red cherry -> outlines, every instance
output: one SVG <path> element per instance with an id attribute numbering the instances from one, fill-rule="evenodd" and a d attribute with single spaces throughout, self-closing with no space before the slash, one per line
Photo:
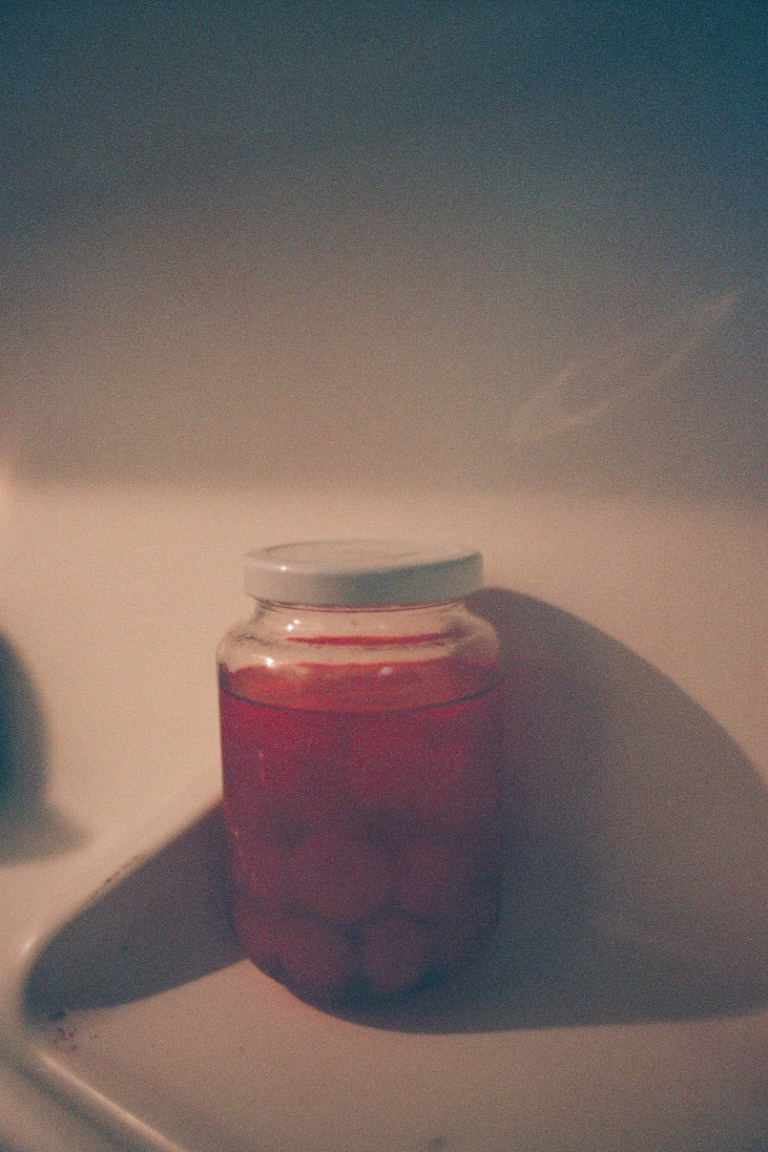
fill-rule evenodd
<path id="1" fill-rule="evenodd" d="M 329 816 L 346 800 L 341 793 L 341 767 L 344 759 L 345 731 L 337 716 L 329 712 L 310 712 L 297 708 L 276 708 L 238 699 L 223 691 L 220 695 L 222 750 L 225 803 L 232 820 L 238 823 L 292 819 L 307 825 Z"/>
<path id="2" fill-rule="evenodd" d="M 233 881 L 237 890 L 253 899 L 262 912 L 272 914 L 285 910 L 291 901 L 287 888 L 287 878 L 290 852 L 283 844 L 267 837 L 235 834 L 230 841 L 230 853 Z"/>
<path id="3" fill-rule="evenodd" d="M 355 802 L 366 810 L 390 812 L 438 824 L 461 833 L 479 831 L 500 804 L 500 696 L 493 706 L 483 698 L 409 712 L 373 713 L 356 719 L 356 740 L 349 746 L 347 764 L 347 781 Z"/>
<path id="4" fill-rule="evenodd" d="M 262 913 L 254 901 L 241 897 L 235 896 L 232 907 L 233 921 L 235 932 L 246 955 L 255 965 L 270 975 L 275 975 L 279 965 L 280 957 L 279 928 L 282 917 L 269 916 Z"/>
<path id="5" fill-rule="evenodd" d="M 354 956 L 351 944 L 342 931 L 320 921 L 279 914 L 271 916 L 262 914 L 251 900 L 236 897 L 233 904 L 233 918 L 236 934 L 247 957 L 264 972 L 286 984 L 302 996 L 319 1001 L 329 1001 L 342 998 L 353 974 Z"/>
<path id="6" fill-rule="evenodd" d="M 384 996 L 402 993 L 417 987 L 428 974 L 431 954 L 431 942 L 428 930 L 418 922 L 398 913 L 385 913 L 361 927 L 360 934 L 361 971 L 373 995 Z"/>
<path id="7" fill-rule="evenodd" d="M 349 753 L 347 777 L 354 800 L 365 810 L 403 814 L 411 813 L 417 808 L 419 791 L 422 785 L 420 745 L 408 714 L 375 713 L 360 716 L 356 731 L 356 743 Z"/>
<path id="8" fill-rule="evenodd" d="M 414 917 L 426 919 L 455 916 L 465 909 L 476 866 L 471 853 L 461 846 L 418 835 L 404 846 L 401 855 L 396 900 L 401 909 Z"/>
<path id="9" fill-rule="evenodd" d="M 375 914 L 387 901 L 393 886 L 393 863 L 388 853 L 372 844 L 354 840 L 333 827 L 325 826 L 306 837 L 296 848 L 290 863 L 290 892 L 299 905 L 308 911 L 338 925 L 348 924 Z"/>
<path id="10" fill-rule="evenodd" d="M 498 894 L 492 886 L 482 885 L 473 890 L 462 913 L 444 920 L 432 921 L 430 925 L 433 942 L 433 960 L 436 971 L 441 974 L 456 970 L 473 956 L 479 944 L 490 931 L 498 915 Z"/>
<path id="11" fill-rule="evenodd" d="M 351 944 L 342 931 L 318 920 L 311 919 L 285 918 L 279 926 L 279 953 L 285 982 L 299 994 L 313 1000 L 330 1001 L 341 999 L 348 987 L 353 972 L 353 952 Z"/>

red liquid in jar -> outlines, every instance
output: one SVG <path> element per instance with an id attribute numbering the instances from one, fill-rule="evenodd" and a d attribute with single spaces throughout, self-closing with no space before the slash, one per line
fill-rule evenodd
<path id="1" fill-rule="evenodd" d="M 381 665 L 331 666 L 304 665 L 283 674 L 252 668 L 223 674 L 220 695 L 225 817 L 231 860 L 234 926 L 245 952 L 254 963 L 307 999 L 330 1002 L 384 997 L 409 991 L 456 969 L 470 957 L 497 917 L 501 860 L 501 735 L 502 689 L 497 676 L 487 669 L 461 673 L 438 663 L 395 665 L 385 687 Z M 444 699 L 459 686 L 476 690 L 460 699 Z"/>

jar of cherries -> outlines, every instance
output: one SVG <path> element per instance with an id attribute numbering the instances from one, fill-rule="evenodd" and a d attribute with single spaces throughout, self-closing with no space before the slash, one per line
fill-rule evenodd
<path id="1" fill-rule="evenodd" d="M 279 545 L 251 553 L 246 560 L 246 591 L 257 599 L 254 618 L 228 632 L 218 649 L 225 821 L 230 859 L 232 920 L 244 952 L 257 966 L 307 1000 L 332 1004 L 367 1001 L 405 993 L 452 973 L 471 958 L 497 918 L 502 851 L 501 766 L 503 688 L 497 660 L 498 644 L 492 626 L 467 610 L 462 599 L 481 585 L 482 561 L 476 551 L 403 542 L 356 540 Z"/>

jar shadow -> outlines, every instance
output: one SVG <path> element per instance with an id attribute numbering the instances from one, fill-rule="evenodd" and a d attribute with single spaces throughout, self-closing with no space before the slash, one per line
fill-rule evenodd
<path id="1" fill-rule="evenodd" d="M 487 589 L 472 598 L 471 608 L 488 619 L 499 632 L 507 684 L 506 731 L 509 850 L 503 885 L 503 909 L 495 935 L 479 958 L 455 979 L 373 1009 L 340 1009 L 333 1014 L 358 1024 L 387 1029 L 443 1033 L 694 1018 L 749 1011 L 768 999 L 768 790 L 748 758 L 712 717 L 659 671 L 612 638 L 558 608 L 502 589 Z M 243 959 L 226 917 L 222 813 L 217 807 L 131 875 L 114 884 L 52 940 L 34 967 L 27 993 L 28 1009 L 46 1014 L 125 1003 L 172 988 Z"/>
<path id="2" fill-rule="evenodd" d="M 38 693 L 20 655 L 8 640 L 0 635 L 0 866 L 37 858 L 48 857 L 72 850 L 85 841 L 83 833 L 48 803 L 45 795 L 47 750 L 46 729 Z"/>
<path id="3" fill-rule="evenodd" d="M 748 1011 L 768 1001 L 768 789 L 749 759 L 711 716 L 659 671 L 613 638 L 551 605 L 499 589 L 485 589 L 469 604 L 499 631 L 508 690 L 506 704 L 508 821 L 512 844 L 503 885 L 503 910 L 495 937 L 477 961 L 453 981 L 379 1010 L 344 1014 L 352 1020 L 390 1029 L 450 1032 L 700 1018 Z"/>

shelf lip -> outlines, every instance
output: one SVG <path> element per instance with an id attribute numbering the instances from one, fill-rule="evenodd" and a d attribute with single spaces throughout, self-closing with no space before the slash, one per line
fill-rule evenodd
<path id="1" fill-rule="evenodd" d="M 50 1100 L 55 1102 L 57 1114 L 70 1116 L 74 1115 L 86 1134 L 98 1136 L 98 1148 L 124 1150 L 128 1146 L 140 1152 L 189 1152 L 183 1146 L 171 1140 L 89 1084 L 56 1060 L 41 1046 L 36 1045 L 30 1040 L 18 1065 L 27 1083 L 37 1088 L 37 1100 L 41 1106 Z M 81 1152 L 82 1145 L 76 1143 L 67 1147 L 67 1152 Z M 31 1148 L 29 1152 L 44 1152 L 38 1148 Z M 57 1152 L 62 1148 L 60 1141 L 55 1146 Z M 2 1087 L 0 1083 L 0 1105 L 2 1102 Z"/>
<path id="2" fill-rule="evenodd" d="M 4 1152 L 61 1152 L 65 1148 L 74 1152 L 116 1152 L 118 1146 L 103 1132 L 98 1132 L 88 1120 L 78 1115 L 54 1093 L 47 1089 L 14 1061 L 7 1061 L 0 1054 L 0 1145 Z"/>
<path id="3" fill-rule="evenodd" d="M 58 1061 L 38 1042 L 25 1010 L 25 991 L 31 973 L 46 944 L 71 920 L 137 869 L 220 801 L 220 788 L 209 771 L 193 779 L 180 794 L 175 794 L 139 832 L 111 840 L 91 840 L 68 861 L 67 896 L 62 896 L 60 887 L 13 936 L 4 953 L 0 971 L 0 1144 L 5 1152 L 61 1152 L 62 1148 L 60 1117 L 75 1115 L 74 1127 L 105 1140 L 104 1148 L 120 1148 L 127 1137 L 134 1146 L 158 1152 L 184 1152 L 181 1146 L 169 1140 L 89 1085 Z M 24 1097 L 20 1121 L 9 1128 L 3 1116 L 13 1116 L 20 1092 Z M 71 1152 L 102 1146 L 89 1141 L 80 1145 L 76 1131 Z"/>

